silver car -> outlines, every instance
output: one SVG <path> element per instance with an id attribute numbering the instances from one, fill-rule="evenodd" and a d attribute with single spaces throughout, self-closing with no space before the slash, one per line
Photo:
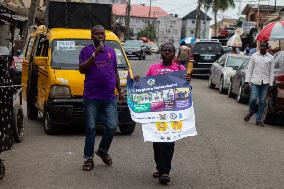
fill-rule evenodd
<path id="1" fill-rule="evenodd" d="M 227 91 L 230 85 L 230 78 L 235 74 L 237 69 L 246 61 L 251 57 L 235 54 L 224 54 L 216 61 L 212 64 L 209 77 L 208 87 L 210 88 L 214 88 L 217 86 L 219 89 L 219 93 L 223 94 Z"/>

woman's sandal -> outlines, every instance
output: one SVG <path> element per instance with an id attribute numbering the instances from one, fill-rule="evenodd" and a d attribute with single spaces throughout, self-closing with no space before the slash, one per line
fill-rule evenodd
<path id="1" fill-rule="evenodd" d="M 82 167 L 83 170 L 85 171 L 89 171 L 93 169 L 94 167 L 94 163 L 92 159 L 87 159 L 89 160 L 84 161 L 84 163 Z"/>
<path id="2" fill-rule="evenodd" d="M 161 175 L 160 175 L 159 179 L 159 183 L 165 185 L 166 185 L 170 182 L 170 178 L 168 174 L 163 174 Z"/>

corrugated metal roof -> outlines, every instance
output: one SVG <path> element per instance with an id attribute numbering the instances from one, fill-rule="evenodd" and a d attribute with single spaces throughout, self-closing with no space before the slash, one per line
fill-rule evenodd
<path id="1" fill-rule="evenodd" d="M 132 6 L 131 4 L 131 9 L 130 16 L 133 17 L 137 17 L 148 18 L 149 14 L 150 7 L 141 5 L 133 4 Z M 169 14 L 161 8 L 160 7 L 152 6 L 151 9 L 151 13 L 150 17 L 153 18 L 157 18 L 165 16 L 169 16 Z M 112 10 L 114 15 L 125 16 L 126 16 L 126 4 L 113 4 Z"/>

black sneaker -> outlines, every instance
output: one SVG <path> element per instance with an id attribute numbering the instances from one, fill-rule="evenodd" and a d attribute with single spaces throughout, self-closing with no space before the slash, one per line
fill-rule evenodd
<path id="1" fill-rule="evenodd" d="M 244 121 L 247 122 L 249 121 L 253 114 L 254 113 L 249 113 L 244 117 Z"/>
<path id="2" fill-rule="evenodd" d="M 163 185 L 166 185 L 170 182 L 170 178 L 168 174 L 163 174 L 161 175 L 160 175 L 159 179 L 159 183 Z"/>
<path id="3" fill-rule="evenodd" d="M 264 123 L 261 121 L 256 121 L 255 125 L 263 127 L 265 127 Z"/>

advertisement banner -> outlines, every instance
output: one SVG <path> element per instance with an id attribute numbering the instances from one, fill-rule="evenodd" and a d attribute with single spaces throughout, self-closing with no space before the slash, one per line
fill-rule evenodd
<path id="1" fill-rule="evenodd" d="M 157 142 L 173 142 L 180 139 L 190 136 L 195 136 L 197 135 L 197 131 L 195 125 L 195 118 L 194 109 L 192 105 L 189 110 L 189 113 L 190 117 L 182 121 L 163 122 L 149 123 L 142 124 L 142 126 L 144 141 Z"/>
<path id="2" fill-rule="evenodd" d="M 128 80 L 127 89 L 127 101 L 130 111 L 132 119 L 136 122 L 141 123 L 167 122 L 176 121 L 181 121 L 186 119 L 190 117 L 190 109 L 192 106 L 192 101 L 191 86 L 184 77 L 185 75 L 185 71 L 178 71 L 169 73 L 155 76 L 144 77 L 140 78 L 139 82 L 135 82 L 131 80 Z"/>

